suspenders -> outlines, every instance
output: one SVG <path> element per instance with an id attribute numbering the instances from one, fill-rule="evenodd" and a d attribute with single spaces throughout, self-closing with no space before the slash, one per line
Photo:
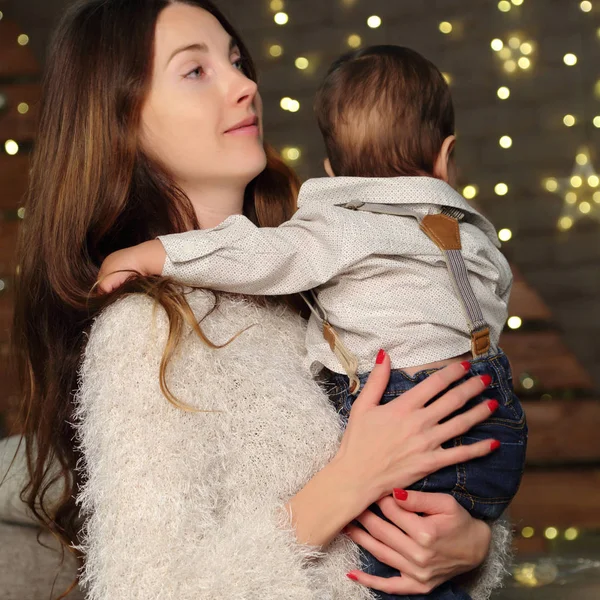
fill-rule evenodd
<path id="1" fill-rule="evenodd" d="M 353 201 L 339 206 L 348 209 L 390 215 L 411 217 L 417 220 L 422 231 L 433 241 L 443 254 L 454 290 L 460 301 L 466 320 L 471 339 L 471 351 L 474 358 L 487 354 L 491 347 L 489 326 L 486 322 L 468 278 L 468 273 L 462 253 L 459 224 L 465 217 L 464 213 L 458 209 L 445 206 L 439 214 L 429 214 L 424 216 L 406 206 Z M 350 380 L 350 393 L 357 394 L 361 385 L 357 375 L 358 362 L 355 356 L 345 346 L 329 322 L 325 311 L 318 301 L 315 293 L 311 291 L 314 307 L 305 294 L 301 294 L 323 327 L 323 335 L 340 362 Z"/>

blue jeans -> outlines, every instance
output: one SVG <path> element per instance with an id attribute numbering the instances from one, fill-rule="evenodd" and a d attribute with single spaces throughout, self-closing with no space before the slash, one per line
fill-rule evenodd
<path id="1" fill-rule="evenodd" d="M 513 389 L 510 364 L 503 352 L 472 361 L 468 377 L 486 375 L 492 376 L 492 383 L 481 395 L 467 402 L 466 406 L 452 415 L 461 413 L 484 401 L 495 400 L 499 403 L 498 409 L 491 417 L 464 434 L 443 444 L 444 449 L 487 439 L 495 439 L 501 442 L 500 448 L 484 457 L 444 468 L 420 480 L 407 489 L 417 491 L 450 493 L 473 517 L 485 520 L 495 520 L 502 514 L 518 490 L 524 467 L 528 431 L 524 411 Z M 423 370 L 411 376 L 399 370 L 392 370 L 388 386 L 381 400 L 382 405 L 389 402 L 411 389 L 437 370 Z M 348 391 L 349 385 L 347 376 L 329 372 L 326 379 L 330 386 L 329 395 L 340 414 L 346 421 L 355 398 Z M 450 581 L 424 596 L 402 596 L 376 592 L 376 597 L 382 600 L 471 600 L 467 594 Z M 398 571 L 380 562 L 369 553 L 363 550 L 363 571 L 381 577 L 399 576 Z M 374 504 L 370 508 L 374 513 L 385 519 L 378 506 Z M 359 375 L 362 386 L 369 374 Z M 460 381 L 450 387 L 455 387 Z"/>

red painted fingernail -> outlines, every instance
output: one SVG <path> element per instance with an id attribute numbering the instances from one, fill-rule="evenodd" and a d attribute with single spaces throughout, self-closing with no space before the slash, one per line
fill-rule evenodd
<path id="1" fill-rule="evenodd" d="M 490 412 L 494 413 L 497 409 L 499 405 L 499 404 L 496 400 L 492 400 L 488 402 L 488 407 L 490 411 Z"/>
<path id="2" fill-rule="evenodd" d="M 378 365 L 383 363 L 385 356 L 385 351 L 382 349 L 380 349 L 377 355 L 376 362 Z"/>
<path id="3" fill-rule="evenodd" d="M 408 498 L 408 492 L 402 489 L 394 488 L 393 491 L 394 496 L 397 500 L 404 501 Z"/>
<path id="4" fill-rule="evenodd" d="M 501 445 L 500 441 L 496 440 L 493 440 L 491 444 L 491 450 L 493 451 L 498 449 Z"/>
<path id="5" fill-rule="evenodd" d="M 461 366 L 465 369 L 464 370 L 468 372 L 469 371 L 471 367 L 471 363 L 467 361 L 463 362 L 461 362 Z"/>
<path id="6" fill-rule="evenodd" d="M 350 572 L 348 574 L 347 572 L 347 577 L 352 580 L 354 581 L 358 581 L 358 577 L 354 573 Z"/>
<path id="7" fill-rule="evenodd" d="M 492 378 L 491 376 L 486 374 L 486 375 L 481 376 L 481 379 L 484 385 L 487 387 L 491 384 L 492 380 Z"/>

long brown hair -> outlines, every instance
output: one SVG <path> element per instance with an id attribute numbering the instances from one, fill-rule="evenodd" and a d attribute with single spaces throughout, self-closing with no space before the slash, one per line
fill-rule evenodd
<path id="1" fill-rule="evenodd" d="M 412 49 L 390 45 L 378 45 L 357 50 L 346 54 L 332 64 L 316 96 L 315 111 L 332 168 L 336 176 L 383 177 L 432 175 L 436 159 L 446 138 L 454 134 L 455 120 L 450 89 L 443 76 L 434 64 Z"/>
<path id="2" fill-rule="evenodd" d="M 44 79 L 40 123 L 32 163 L 23 224 L 18 245 L 19 272 L 17 276 L 13 342 L 22 387 L 25 437 L 30 479 L 22 496 L 39 521 L 66 545 L 77 543 L 80 524 L 74 498 L 78 482 L 72 413 L 79 366 L 90 326 L 99 312 L 125 294 L 146 292 L 165 308 L 171 322 L 166 356 L 179 341 L 184 320 L 194 326 L 194 318 L 180 286 L 163 278 L 136 278 L 111 296 L 89 296 L 103 259 L 110 253 L 163 234 L 176 233 L 199 227 L 191 202 L 175 184 L 168 172 L 142 152 L 137 142 L 142 105 L 150 86 L 155 25 L 161 11 L 176 0 L 88 0 L 75 5 L 66 13 L 54 37 Z M 259 226 L 278 226 L 294 213 L 299 183 L 295 175 L 267 146 L 267 168 L 246 187 L 243 212 Z M 247 76 L 256 81 L 256 72 L 248 50 L 233 27 L 209 0 L 177 0 L 203 9 L 215 16 L 226 31 L 237 41 Z M 64 491 L 57 505 L 49 506 L 45 498 L 51 485 L 62 482 Z"/>

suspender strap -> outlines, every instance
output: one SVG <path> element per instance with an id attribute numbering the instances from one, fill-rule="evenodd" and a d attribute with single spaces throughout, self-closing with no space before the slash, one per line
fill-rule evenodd
<path id="1" fill-rule="evenodd" d="M 471 340 L 471 351 L 474 358 L 484 355 L 489 351 L 491 346 L 489 325 L 487 324 L 468 278 L 468 273 L 462 252 L 459 224 L 464 218 L 464 213 L 458 209 L 445 206 L 440 214 L 430 214 L 423 217 L 417 212 L 405 206 L 358 202 L 354 201 L 340 206 L 350 209 L 399 216 L 407 216 L 415 218 L 419 223 L 421 230 L 433 241 L 443 254 L 454 290 L 461 303 L 466 318 Z"/>
<path id="2" fill-rule="evenodd" d="M 328 343 L 332 351 L 338 359 L 348 377 L 350 382 L 349 391 L 352 394 L 357 394 L 360 388 L 360 382 L 357 375 L 358 367 L 358 359 L 343 343 L 341 339 L 329 322 L 325 310 L 319 301 L 317 296 L 312 289 L 309 293 L 311 297 L 310 300 L 306 293 L 300 294 L 303 299 L 306 303 L 315 317 L 321 322 L 322 326 L 323 337 Z"/>

